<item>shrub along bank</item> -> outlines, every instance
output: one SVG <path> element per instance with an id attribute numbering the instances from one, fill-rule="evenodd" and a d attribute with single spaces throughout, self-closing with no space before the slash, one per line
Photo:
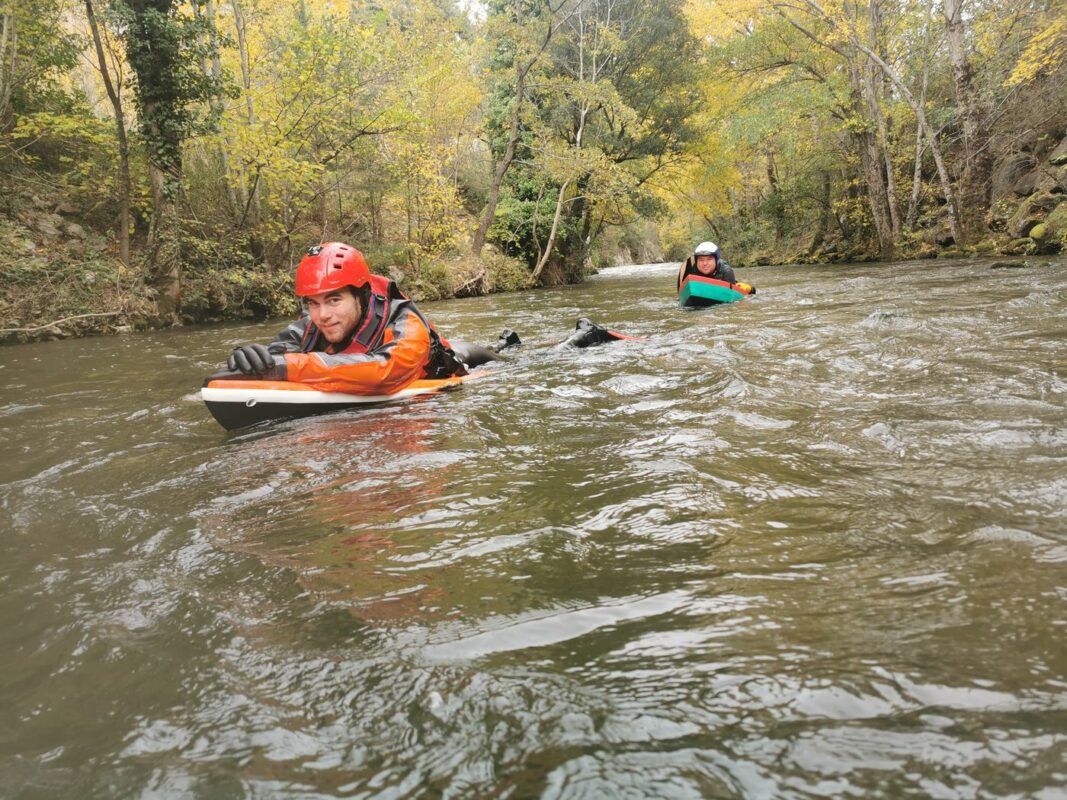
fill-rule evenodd
<path id="1" fill-rule="evenodd" d="M 153 293 L 138 262 L 143 256 L 135 246 L 128 266 L 117 257 L 113 238 L 95 229 L 62 195 L 42 192 L 8 198 L 7 215 L 0 214 L 0 342 L 9 343 L 78 336 L 127 332 L 155 325 Z M 217 239 L 208 240 L 189 235 L 183 237 L 181 321 L 191 323 L 290 316 L 298 312 L 293 287 L 295 263 L 272 265 L 254 262 L 247 242 L 220 233 Z M 403 264 L 402 248 L 368 248 L 366 254 L 374 272 L 389 275 L 415 300 L 433 300 L 515 290 L 525 286 L 529 273 L 520 262 L 487 248 L 479 258 L 468 254 L 448 256 L 414 267 Z"/>

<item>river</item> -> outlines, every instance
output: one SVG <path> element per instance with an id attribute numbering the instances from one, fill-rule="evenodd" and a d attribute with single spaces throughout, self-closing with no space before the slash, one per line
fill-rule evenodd
<path id="1" fill-rule="evenodd" d="M 235 345 L 270 339 L 279 321 L 0 348 L 2 459 L 0 482 L 0 796 L 23 798 L 505 797 L 514 798 L 1064 798 L 1067 765 L 1067 259 L 1044 259 L 1026 269 L 993 269 L 987 260 L 740 270 L 759 293 L 739 303 L 689 313 L 675 307 L 671 265 L 610 269 L 581 286 L 423 305 L 445 336 L 489 342 L 507 325 L 526 341 L 515 360 L 459 391 L 395 406 L 328 415 L 228 435 L 205 411 L 196 390 Z M 583 350 L 553 349 L 583 315 L 643 339 Z"/>

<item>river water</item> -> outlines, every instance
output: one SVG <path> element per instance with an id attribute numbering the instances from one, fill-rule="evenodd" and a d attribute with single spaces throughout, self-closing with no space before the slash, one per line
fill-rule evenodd
<path id="1" fill-rule="evenodd" d="M 1067 768 L 1067 260 L 994 271 L 988 261 L 743 270 L 759 294 L 739 303 L 689 313 L 674 307 L 672 266 L 611 269 L 582 286 L 424 305 L 445 336 L 490 342 L 506 324 L 526 340 L 514 361 L 451 394 L 227 434 L 208 416 L 195 391 L 234 345 L 270 339 L 279 322 L 36 344 L 1 349 L 3 460 L 0 477 L 0 797 L 280 797 L 805 798 L 810 797 L 1065 798 Z M 582 314 L 641 338 L 586 350 L 554 350 Z"/>

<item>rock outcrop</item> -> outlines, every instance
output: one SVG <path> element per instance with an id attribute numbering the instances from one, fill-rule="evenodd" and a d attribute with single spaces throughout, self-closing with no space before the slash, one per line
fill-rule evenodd
<path id="1" fill-rule="evenodd" d="M 1055 147 L 1043 154 L 1036 144 L 1031 151 L 1009 153 L 1000 159 L 993 171 L 991 186 L 991 207 L 987 222 L 991 231 L 1007 235 L 1010 241 L 1001 248 L 1003 252 L 1013 254 L 1055 254 L 1067 248 L 1067 206 L 1064 201 L 1067 190 L 1067 136 L 1063 136 Z"/>

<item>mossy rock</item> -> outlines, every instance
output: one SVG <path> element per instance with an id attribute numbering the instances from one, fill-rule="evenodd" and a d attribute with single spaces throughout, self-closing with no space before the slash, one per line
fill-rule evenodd
<path id="1" fill-rule="evenodd" d="M 1029 206 L 1036 212 L 1049 212 L 1053 210 L 1063 202 L 1063 195 L 1045 191 L 1034 195 L 1029 198 Z"/>
<path id="2" fill-rule="evenodd" d="M 947 248 L 942 250 L 938 253 L 937 258 L 942 259 L 960 258 L 967 254 L 958 248 Z"/>
<path id="3" fill-rule="evenodd" d="M 1067 165 L 1057 168 L 1053 176 L 1055 181 L 1055 185 L 1052 190 L 1062 193 L 1067 192 Z"/>
<path id="4" fill-rule="evenodd" d="M 1031 232 L 1031 237 L 1035 242 L 1039 253 L 1048 255 L 1051 254 L 1059 253 L 1067 242 L 1064 241 L 1064 234 L 1058 234 L 1053 229 L 1046 221 L 1035 227 Z"/>
<path id="5" fill-rule="evenodd" d="M 1004 247 L 1002 252 L 1007 255 L 1030 255 L 1036 252 L 1037 248 L 1033 239 L 1027 237 L 1025 238 L 1019 238 L 1012 241 Z"/>
<path id="6" fill-rule="evenodd" d="M 986 239 L 979 242 L 974 245 L 973 249 L 976 254 L 985 255 L 989 255 L 995 253 L 997 248 L 996 243 L 990 239 Z"/>
<path id="7" fill-rule="evenodd" d="M 1018 207 L 1006 226 L 1008 233 L 1016 238 L 1024 238 L 1028 236 L 1029 232 L 1040 220 L 1034 218 L 1034 213 L 1030 206 L 1028 201 L 1024 201 Z"/>
<path id="8" fill-rule="evenodd" d="M 1055 237 L 1067 231 L 1067 204 L 1061 204 L 1050 213 L 1044 224 L 1047 228 L 1051 236 Z"/>
<path id="9" fill-rule="evenodd" d="M 990 208 L 986 218 L 986 223 L 989 230 L 993 232 L 1000 233 L 1006 231 L 1014 212 L 1013 205 L 1006 200 L 1002 199 L 995 200 Z"/>

